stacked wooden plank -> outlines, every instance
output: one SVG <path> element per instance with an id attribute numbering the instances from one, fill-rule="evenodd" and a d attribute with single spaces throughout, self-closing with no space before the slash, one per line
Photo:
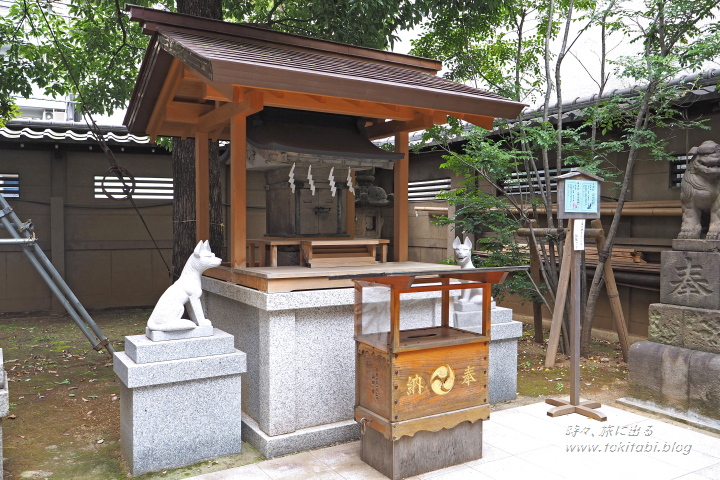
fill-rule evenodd
<path id="1" fill-rule="evenodd" d="M 301 264 L 312 268 L 325 267 L 358 266 L 377 264 L 376 258 L 378 244 L 382 249 L 381 262 L 386 263 L 387 239 L 353 239 L 351 240 L 304 240 L 300 242 L 301 252 Z"/>
<path id="2" fill-rule="evenodd" d="M 660 267 L 660 263 L 649 263 L 644 260 L 642 252 L 633 247 L 614 246 L 612 251 L 611 262 L 613 268 L 617 270 L 638 272 L 659 273 Z M 585 258 L 586 266 L 596 266 L 598 262 L 598 254 L 596 246 L 587 245 L 585 252 Z"/>

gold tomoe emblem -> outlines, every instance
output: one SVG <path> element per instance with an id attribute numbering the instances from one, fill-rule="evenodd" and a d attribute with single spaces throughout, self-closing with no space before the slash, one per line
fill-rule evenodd
<path id="1" fill-rule="evenodd" d="M 454 385 L 455 377 L 454 371 L 452 369 L 449 365 L 442 365 L 434 371 L 431 377 L 431 388 L 433 392 L 439 395 L 444 395 L 450 392 Z"/>

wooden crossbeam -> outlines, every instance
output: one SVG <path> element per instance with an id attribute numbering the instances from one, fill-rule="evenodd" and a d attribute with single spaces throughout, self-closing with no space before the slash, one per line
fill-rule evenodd
<path id="1" fill-rule="evenodd" d="M 367 102 L 356 105 L 347 99 L 325 96 L 323 102 L 318 101 L 317 95 L 312 96 L 291 92 L 284 92 L 283 97 L 278 97 L 267 95 L 266 105 L 276 107 L 298 109 L 357 116 L 408 121 L 415 119 L 416 109 L 409 107 L 398 107 L 394 110 L 387 107 L 387 105 L 371 102 Z"/>
<path id="2" fill-rule="evenodd" d="M 232 100 L 231 99 L 211 86 L 203 83 L 203 99 L 205 100 L 228 101 Z"/>
<path id="3" fill-rule="evenodd" d="M 147 126 L 146 132 L 150 136 L 153 143 L 158 135 L 158 131 L 165 119 L 167 106 L 171 103 L 179 86 L 182 79 L 182 63 L 175 58 L 172 63 L 164 84 L 161 90 Z"/>
<path id="4" fill-rule="evenodd" d="M 491 131 L 493 127 L 494 117 L 457 113 L 449 113 L 450 115 L 470 123 L 474 125 Z"/>
<path id="5" fill-rule="evenodd" d="M 353 99 L 269 89 L 252 89 L 239 85 L 224 84 L 212 81 L 188 67 L 180 65 L 176 74 L 178 83 L 172 86 L 178 99 L 196 101 L 175 102 L 168 100 L 164 109 L 156 109 L 156 113 L 164 115 L 164 121 L 154 126 L 157 134 L 172 135 L 185 129 L 174 127 L 168 124 L 198 124 L 198 131 L 212 132 L 212 138 L 228 138 L 229 130 L 219 128 L 234 115 L 246 111 L 241 104 L 246 95 L 253 92 L 263 97 L 262 106 L 297 109 L 337 114 L 359 116 L 382 121 L 367 127 L 367 133 L 370 139 L 384 138 L 403 132 L 415 131 L 429 128 L 433 125 L 446 123 L 449 115 L 487 129 L 492 129 L 494 117 L 455 112 L 427 110 L 407 106 Z M 228 102 L 217 108 L 204 102 L 208 101 Z"/>
<path id="6" fill-rule="evenodd" d="M 240 114 L 247 116 L 263 109 L 263 93 L 257 91 L 245 93 L 243 100 L 237 103 L 227 103 L 201 116 L 197 120 L 197 130 L 200 132 L 208 132 L 217 130 L 220 127 L 228 123 L 231 117 Z"/>
<path id="7" fill-rule="evenodd" d="M 212 112 L 214 108 L 213 105 L 193 103 L 189 102 L 171 102 L 166 106 L 165 122 L 169 123 L 190 124 L 197 124 L 200 117 Z"/>
<path id="8" fill-rule="evenodd" d="M 434 125 L 433 120 L 434 116 L 431 114 L 418 113 L 414 119 L 410 121 L 402 121 L 394 120 L 374 124 L 366 128 L 366 133 L 369 139 L 375 139 L 388 137 L 401 132 L 410 132 L 430 128 Z"/>

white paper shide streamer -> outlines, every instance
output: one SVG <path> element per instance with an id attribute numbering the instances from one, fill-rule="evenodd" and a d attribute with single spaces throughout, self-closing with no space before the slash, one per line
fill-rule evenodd
<path id="1" fill-rule="evenodd" d="M 295 193 L 295 189 L 294 176 L 295 163 L 294 163 L 289 173 L 289 183 L 292 193 Z"/>
<path id="2" fill-rule="evenodd" d="M 350 168 L 348 169 L 347 182 L 348 188 L 350 192 L 354 195 L 355 195 L 355 190 L 353 185 L 351 173 L 351 169 Z"/>
<path id="3" fill-rule="evenodd" d="M 315 187 L 313 177 L 311 171 L 311 164 L 310 166 L 309 164 L 307 177 L 312 195 L 313 196 L 315 196 Z"/>
<path id="4" fill-rule="evenodd" d="M 329 179 L 330 188 L 332 197 L 335 197 L 337 189 L 333 173 L 334 173 L 334 167 L 332 167 L 330 171 L 328 181 Z"/>

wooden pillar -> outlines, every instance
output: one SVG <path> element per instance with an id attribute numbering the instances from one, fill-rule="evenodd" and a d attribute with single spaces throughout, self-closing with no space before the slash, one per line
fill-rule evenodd
<path id="1" fill-rule="evenodd" d="M 63 279 L 65 277 L 65 214 L 64 205 L 67 189 L 67 152 L 63 150 L 53 150 L 51 153 L 51 186 L 50 209 L 50 236 L 51 258 L 53 265 Z M 65 311 L 64 307 L 55 295 L 51 295 L 52 311 Z"/>
<path id="2" fill-rule="evenodd" d="M 247 192 L 246 151 L 246 116 L 241 114 L 231 117 L 230 147 L 231 151 L 230 156 L 230 244 L 229 248 L 231 268 L 244 268 L 246 264 L 246 214 Z"/>
<path id="3" fill-rule="evenodd" d="M 408 260 L 408 214 L 409 209 L 408 196 L 409 166 L 409 143 L 408 132 L 401 132 L 395 135 L 395 152 L 404 154 L 405 157 L 395 162 L 394 171 L 394 240 L 393 260 L 396 262 L 403 262 Z"/>
<path id="4" fill-rule="evenodd" d="M 197 132 L 195 139 L 195 161 L 196 183 L 196 204 L 195 208 L 196 228 L 196 242 L 209 240 L 210 236 L 210 223 L 209 212 L 210 208 L 209 199 L 209 140 L 207 132 Z"/>

